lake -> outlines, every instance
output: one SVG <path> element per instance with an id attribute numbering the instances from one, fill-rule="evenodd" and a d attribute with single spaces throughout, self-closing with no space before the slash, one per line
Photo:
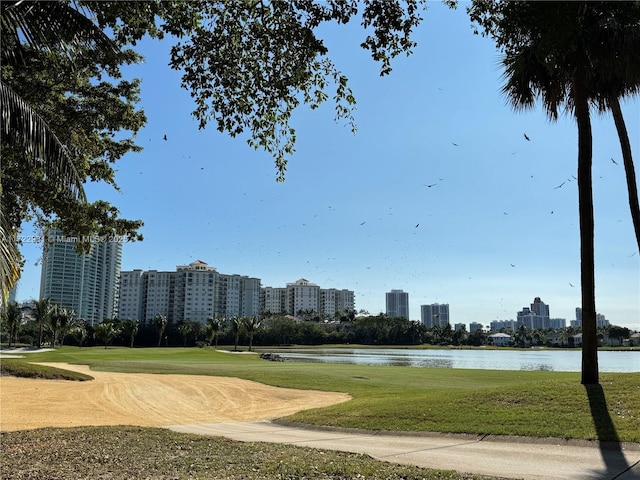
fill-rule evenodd
<path id="1" fill-rule="evenodd" d="M 358 348 L 312 348 L 308 349 L 277 351 L 278 355 L 288 361 L 333 363 L 440 368 L 497 370 L 535 370 L 573 372 L 581 372 L 581 350 L 544 350 L 532 349 L 510 350 L 458 349 L 424 349 Z M 598 351 L 599 372 L 640 372 L 640 351 Z"/>

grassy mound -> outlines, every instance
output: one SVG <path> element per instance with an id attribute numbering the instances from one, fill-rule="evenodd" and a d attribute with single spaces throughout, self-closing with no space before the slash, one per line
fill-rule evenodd
<path id="1" fill-rule="evenodd" d="M 93 377 L 85 374 L 69 371 L 57 368 L 29 363 L 22 359 L 3 359 L 0 362 L 0 375 L 7 376 L 11 376 L 29 378 L 46 379 L 79 381 L 84 381 L 93 380 Z"/>

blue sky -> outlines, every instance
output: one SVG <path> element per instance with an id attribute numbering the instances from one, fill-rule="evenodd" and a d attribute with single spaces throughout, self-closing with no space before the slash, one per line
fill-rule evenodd
<path id="1" fill-rule="evenodd" d="M 118 206 L 124 218 L 143 219 L 144 242 L 124 244 L 122 269 L 171 270 L 200 258 L 226 275 L 236 273 L 261 278 L 263 286 L 283 286 L 302 277 L 323 287 L 355 290 L 357 307 L 374 314 L 385 310 L 385 292 L 399 288 L 409 293 L 411 319 L 420 319 L 420 304 L 449 303 L 453 323 L 512 319 L 537 296 L 550 306 L 550 316 L 572 320 L 580 303 L 579 246 L 577 182 L 577 128 L 569 116 L 551 124 L 540 106 L 528 112 L 514 112 L 500 92 L 502 83 L 499 54 L 490 40 L 474 35 L 463 8 L 453 11 L 432 1 L 414 38 L 418 43 L 412 56 L 395 59 L 390 76 L 379 77 L 379 67 L 359 45 L 365 36 L 358 22 L 324 27 L 320 32 L 337 67 L 348 76 L 358 103 L 355 113 L 358 131 L 354 136 L 347 125 L 333 122 L 334 111 L 330 103 L 317 110 L 299 109 L 292 120 L 298 140 L 284 183 L 276 183 L 273 160 L 264 152 L 251 149 L 242 138 L 231 139 L 211 126 L 202 131 L 190 114 L 194 107 L 188 93 L 180 88 L 180 74 L 167 67 L 170 42 L 143 41 L 139 49 L 147 61 L 129 69 L 130 76 L 142 78 L 142 102 L 149 124 L 137 135 L 144 152 L 125 156 L 117 165 L 120 192 L 92 184 L 86 189 L 91 200 L 105 198 Z M 612 118 L 593 114 L 594 179 L 597 310 L 615 324 L 640 330 L 640 262 L 630 217 L 620 149 Z M 17 299 L 37 298 L 39 290 L 41 244 L 24 244 L 26 263 Z M 640 103 L 637 98 L 622 104 L 634 154 L 640 155 Z"/>

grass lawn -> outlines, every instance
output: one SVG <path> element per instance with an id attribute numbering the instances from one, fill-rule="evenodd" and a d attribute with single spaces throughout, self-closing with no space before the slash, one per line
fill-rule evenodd
<path id="1" fill-rule="evenodd" d="M 257 355 L 230 354 L 206 348 L 153 348 L 145 349 L 64 347 L 55 351 L 29 354 L 25 360 L 31 362 L 62 362 L 86 364 L 97 370 L 124 372 L 167 373 L 230 376 L 252 380 L 275 386 L 345 392 L 352 396 L 353 400 L 332 407 L 301 412 L 292 416 L 288 420 L 323 425 L 381 430 L 457 432 L 640 442 L 640 373 L 601 374 L 601 385 L 587 388 L 580 384 L 580 373 L 529 371 L 497 371 L 281 362 L 262 361 Z"/>
<path id="2" fill-rule="evenodd" d="M 226 480 L 333 480 L 356 479 L 387 480 L 466 480 L 497 479 L 476 475 L 467 475 L 449 471 L 432 470 L 377 461 L 366 455 L 353 454 L 267 443 L 243 443 L 220 438 L 177 433 L 165 429 L 129 427 L 85 427 L 70 429 L 44 429 L 0 434 L 0 470 L 2 480 L 70 480 L 91 479 L 114 480 L 141 479 L 150 480 L 207 479 Z"/>

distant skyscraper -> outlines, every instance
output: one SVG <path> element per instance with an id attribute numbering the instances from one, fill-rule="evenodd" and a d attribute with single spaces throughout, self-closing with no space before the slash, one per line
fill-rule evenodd
<path id="1" fill-rule="evenodd" d="M 449 304 L 442 304 L 434 303 L 436 304 L 421 305 L 421 320 L 427 329 L 436 326 L 445 326 L 450 324 L 449 308 Z"/>
<path id="2" fill-rule="evenodd" d="M 521 311 L 517 313 L 517 320 L 518 326 L 523 325 L 531 330 L 539 329 L 544 330 L 548 330 L 551 326 L 549 314 L 549 306 L 541 301 L 540 297 L 535 297 L 534 301 L 529 308 L 526 307 Z"/>
<path id="3" fill-rule="evenodd" d="M 40 299 L 48 298 L 50 302 L 73 310 L 77 317 L 87 320 L 90 324 L 99 323 L 105 319 L 117 317 L 118 291 L 122 249 L 122 243 L 99 237 L 92 238 L 90 253 L 80 255 L 75 248 L 78 238 L 65 236 L 59 229 L 51 229 L 48 233 L 43 254 L 43 259 L 40 290 Z"/>
<path id="4" fill-rule="evenodd" d="M 571 326 L 573 327 L 582 328 L 582 308 L 577 306 L 576 311 L 576 320 L 570 322 Z M 605 318 L 605 315 L 597 313 L 596 316 L 596 327 L 603 327 L 610 326 L 610 321 Z"/>
<path id="5" fill-rule="evenodd" d="M 386 293 L 386 313 L 389 317 L 396 318 L 402 318 L 409 319 L 409 294 L 401 290 L 392 290 Z"/>

